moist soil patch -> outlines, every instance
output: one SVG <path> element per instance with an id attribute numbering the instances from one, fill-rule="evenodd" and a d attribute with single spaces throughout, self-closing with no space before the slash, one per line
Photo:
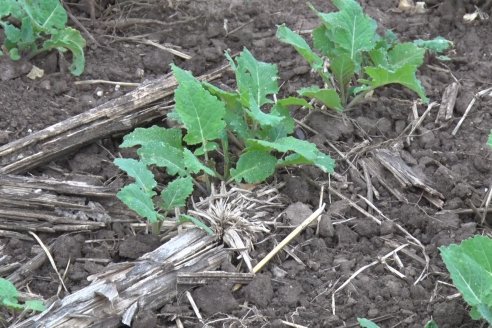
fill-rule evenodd
<path id="1" fill-rule="evenodd" d="M 445 124 L 436 123 L 438 106 L 431 110 L 422 123 L 409 137 L 401 134 L 414 120 L 412 109 L 416 96 L 398 87 L 388 86 L 360 105 L 342 114 L 316 112 L 310 115 L 296 134 L 315 143 L 337 160 L 336 172 L 329 185 L 346 196 L 346 201 L 325 188 L 324 197 L 330 214 L 320 226 L 309 227 L 282 252 L 246 286 L 236 291 L 229 285 L 208 285 L 193 290 L 192 294 L 204 317 L 203 322 L 197 320 L 186 298 L 182 296 L 157 311 L 140 310 L 133 322 L 134 327 L 175 327 L 175 317 L 180 317 L 185 326 L 238 327 L 283 327 L 288 322 L 310 327 L 354 327 L 358 318 L 370 318 L 383 327 L 421 327 L 432 318 L 441 327 L 480 327 L 482 323 L 470 320 L 467 307 L 451 285 L 449 276 L 439 256 L 438 247 L 463 240 L 475 234 L 489 232 L 488 217 L 477 216 L 471 209 L 479 207 L 492 183 L 492 156 L 485 142 L 491 128 L 492 98 L 479 98 L 456 134 L 451 133 L 476 93 L 492 85 L 492 21 L 486 20 L 464 24 L 463 14 L 473 12 L 476 4 L 491 14 L 488 1 L 465 4 L 460 1 L 428 1 L 425 15 L 401 12 L 396 1 L 364 1 L 360 3 L 382 28 L 391 29 L 403 41 L 441 36 L 454 42 L 449 61 L 443 62 L 429 55 L 419 75 L 431 101 L 440 101 L 446 87 L 456 81 L 460 86 L 453 118 Z M 79 85 L 76 81 L 101 80 L 138 83 L 169 73 L 169 64 L 174 63 L 199 75 L 225 64 L 223 53 L 227 49 L 236 54 L 245 46 L 259 59 L 279 65 L 283 94 L 292 94 L 301 87 L 320 83 L 300 56 L 275 38 L 276 25 L 284 23 L 294 30 L 305 31 L 317 26 L 318 21 L 304 1 L 149 1 L 144 3 L 129 1 L 102 1 L 92 8 L 91 1 L 70 2 L 67 6 L 98 42 L 88 41 L 85 73 L 76 79 L 67 72 L 67 61 L 55 53 L 31 61 L 14 63 L 0 56 L 3 77 L 0 83 L 0 145 L 13 141 L 118 97 L 130 90 L 129 86 L 98 83 Z M 135 259 L 162 244 L 163 240 L 143 232 L 133 216 L 96 231 L 65 233 L 37 233 L 48 246 L 70 294 L 88 285 L 87 276 L 101 271 L 108 263 Z M 27 173 L 31 175 L 84 181 L 95 185 L 119 187 L 126 182 L 112 162 L 119 154 L 120 135 L 97 142 Z M 401 197 L 389 192 L 378 178 L 371 178 L 371 184 L 378 193 L 373 202 L 380 213 L 366 205 L 358 195 L 367 196 L 367 188 L 361 162 L 373 156 L 372 150 L 396 145 L 395 151 L 411 169 L 442 195 L 442 210 L 425 198 L 422 190 L 401 188 L 388 171 L 381 172 L 386 181 L 392 181 Z M 282 191 L 292 204 L 301 203 L 299 213 L 317 209 L 320 196 L 319 183 L 330 181 L 320 171 L 310 168 L 278 172 L 277 179 L 286 183 Z M 21 291 L 29 291 L 46 299 L 66 296 L 49 262 L 45 261 L 17 284 Z M 4 234 L 0 237 L 1 263 L 14 269 L 43 251 L 27 233 L 22 238 Z M 254 248 L 254 261 L 258 262 L 290 231 L 288 215 L 283 215 L 275 232 Z M 407 251 L 386 259 L 386 263 L 397 269 L 400 276 L 389 270 L 381 258 L 403 244 L 408 244 Z M 187 60 L 141 41 L 150 40 L 189 55 Z M 381 261 L 359 274 L 335 294 L 335 308 L 332 295 L 354 272 L 374 261 Z M 383 220 L 381 225 L 350 206 L 349 199 Z M 33 64 L 45 70 L 42 79 L 31 80 L 26 77 Z M 232 73 L 226 72 L 216 84 L 234 89 Z M 311 1 L 322 12 L 334 9 L 327 1 Z M 293 113 L 300 120 L 308 114 L 304 109 Z M 115 198 L 101 203 L 105 206 L 118 206 Z M 421 116 L 428 107 L 418 104 L 415 109 Z M 124 17 L 138 18 L 140 22 L 124 23 Z M 12 270 L 1 271 L 5 278 Z M 408 232 L 415 240 L 408 237 L 399 227 Z M 224 264 L 223 270 L 231 270 L 231 266 Z M 5 319 L 13 319 L 5 311 Z"/>

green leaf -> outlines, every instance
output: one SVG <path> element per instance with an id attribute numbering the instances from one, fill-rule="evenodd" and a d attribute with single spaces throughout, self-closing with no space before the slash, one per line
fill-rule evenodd
<path id="1" fill-rule="evenodd" d="M 233 62 L 231 65 L 235 71 L 237 84 L 243 105 L 249 107 L 250 98 L 254 99 L 258 107 L 260 107 L 267 103 L 273 102 L 267 98 L 270 95 L 278 93 L 279 89 L 278 82 L 278 71 L 276 65 L 263 62 L 256 60 L 246 47 L 242 52 L 241 55 L 236 58 L 237 65 L 236 66 L 229 56 L 229 60 Z"/>
<path id="2" fill-rule="evenodd" d="M 397 69 L 402 67 L 406 65 L 413 65 L 419 67 L 423 64 L 425 52 L 425 49 L 420 48 L 415 45 L 411 43 L 401 43 L 394 46 L 388 53 L 388 61 L 389 67 L 393 69 Z"/>
<path id="3" fill-rule="evenodd" d="M 16 0 L 2 0 L 2 4 L 0 6 L 0 18 L 11 15 L 16 18 L 20 18 L 23 13 L 21 9 L 20 3 Z"/>
<path id="4" fill-rule="evenodd" d="M 15 61 L 20 60 L 21 56 L 20 57 L 19 49 L 17 48 L 12 48 L 11 50 L 10 48 L 9 54 L 10 58 Z"/>
<path id="5" fill-rule="evenodd" d="M 192 194 L 193 190 L 193 181 L 191 177 L 181 177 L 183 178 L 178 178 L 168 184 L 166 188 L 162 191 L 161 196 L 163 202 L 162 204 L 162 208 L 167 211 L 170 211 L 176 208 L 185 206 L 187 198 Z"/>
<path id="6" fill-rule="evenodd" d="M 159 167 L 165 167 L 168 174 L 173 175 L 179 174 L 181 176 L 187 175 L 184 163 L 183 150 L 173 147 L 166 143 L 160 142 L 155 142 L 146 144 L 136 152 L 141 158 L 141 159 L 145 164 L 149 165 L 153 164 Z"/>
<path id="7" fill-rule="evenodd" d="M 379 328 L 379 326 L 375 323 L 372 321 L 365 318 L 357 318 L 358 324 L 359 322 L 360 327 L 365 328 Z"/>
<path id="8" fill-rule="evenodd" d="M 438 328 L 438 327 L 437 323 L 433 320 L 429 320 L 425 325 L 424 328 Z"/>
<path id="9" fill-rule="evenodd" d="M 224 118 L 226 122 L 228 129 L 233 131 L 241 140 L 245 141 L 253 136 L 251 131 L 245 119 L 245 115 L 246 116 L 242 107 L 238 107 L 240 108 L 228 109 Z"/>
<path id="10" fill-rule="evenodd" d="M 43 49 L 46 50 L 57 49 L 62 52 L 66 51 L 66 49 L 70 50 L 72 54 L 72 63 L 69 68 L 71 73 L 76 76 L 81 75 L 84 70 L 85 62 L 84 52 L 84 48 L 86 44 L 85 40 L 82 36 L 79 31 L 70 27 L 66 27 L 66 28 L 52 32 L 51 39 L 47 40 L 43 43 Z"/>
<path id="11" fill-rule="evenodd" d="M 286 167 L 290 166 L 301 165 L 312 164 L 312 162 L 299 154 L 295 153 L 289 155 L 282 159 L 278 159 L 277 166 L 280 167 Z"/>
<path id="12" fill-rule="evenodd" d="M 174 65 L 171 67 L 179 85 L 175 92 L 176 111 L 179 115 L 187 130 L 184 140 L 190 145 L 200 144 L 205 144 L 211 140 L 218 139 L 225 127 L 225 123 L 223 119 L 225 114 L 225 108 L 223 103 L 204 89 L 201 83 L 188 72 Z"/>
<path id="13" fill-rule="evenodd" d="M 355 64 L 348 55 L 343 54 L 332 59 L 331 64 L 331 69 L 336 80 L 341 87 L 345 88 L 350 82 L 355 73 Z"/>
<path id="14" fill-rule="evenodd" d="M 258 105 L 255 98 L 251 95 L 249 101 L 249 106 L 250 110 L 247 111 L 248 115 L 262 126 L 274 126 L 280 123 L 283 119 L 282 117 L 275 115 L 272 113 L 268 114 L 263 112 Z"/>
<path id="15" fill-rule="evenodd" d="M 179 222 L 182 223 L 187 222 L 191 222 L 200 229 L 203 230 L 210 235 L 213 236 L 214 234 L 213 230 L 209 227 L 203 222 L 199 219 L 189 215 L 181 215 L 179 219 Z"/>
<path id="16" fill-rule="evenodd" d="M 36 311 L 41 312 L 45 310 L 45 307 L 42 301 L 40 300 L 27 300 L 25 303 L 25 307 L 26 309 Z"/>
<path id="17" fill-rule="evenodd" d="M 241 155 L 236 165 L 236 169 L 231 169 L 231 175 L 234 180 L 238 182 L 244 179 L 248 183 L 259 183 L 264 181 L 274 173 L 277 159 L 267 151 L 257 150 L 247 151 Z"/>
<path id="18" fill-rule="evenodd" d="M 489 134 L 487 143 L 491 148 L 492 146 L 492 129 L 490 133 L 491 134 Z"/>
<path id="19" fill-rule="evenodd" d="M 413 43 L 417 46 L 438 54 L 443 52 L 449 49 L 454 46 L 453 42 L 446 39 L 440 36 L 430 40 L 426 40 L 418 39 L 413 41 Z"/>
<path id="20" fill-rule="evenodd" d="M 311 109 L 313 108 L 313 106 L 303 98 L 300 98 L 291 96 L 291 97 L 280 99 L 277 101 L 277 105 L 282 106 L 280 107 L 299 106 L 305 107 Z"/>
<path id="21" fill-rule="evenodd" d="M 207 175 L 215 177 L 216 175 L 214 171 L 205 165 L 189 150 L 185 148 L 184 151 L 184 163 L 186 167 L 187 170 L 192 173 L 197 174 L 201 172 L 202 171 Z"/>
<path id="22" fill-rule="evenodd" d="M 333 4 L 340 10 L 338 12 L 328 13 L 321 13 L 317 12 L 319 16 L 327 28 L 328 38 L 338 46 L 346 50 L 353 62 L 359 66 L 362 59 L 360 55 L 361 51 L 369 51 L 375 48 L 377 35 L 376 33 L 377 25 L 376 21 L 365 14 L 359 4 L 354 0 L 332 0 Z"/>
<path id="23" fill-rule="evenodd" d="M 19 295 L 19 294 L 14 284 L 8 280 L 3 278 L 0 278 L 0 300 L 8 300 L 16 302 Z"/>
<path id="24" fill-rule="evenodd" d="M 298 34 L 294 32 L 285 25 L 280 25 L 282 26 L 278 26 L 276 36 L 280 41 L 290 45 L 294 47 L 299 54 L 309 63 L 312 68 L 318 71 L 323 69 L 323 60 L 318 55 L 313 52 L 311 48 L 304 39 Z"/>
<path id="25" fill-rule="evenodd" d="M 124 171 L 130 176 L 135 179 L 136 184 L 140 187 L 143 191 L 151 196 L 155 195 L 155 192 L 153 190 L 157 185 L 154 176 L 151 171 L 147 167 L 147 165 L 141 162 L 134 159 L 126 158 L 118 158 L 113 161 L 120 169 Z"/>
<path id="26" fill-rule="evenodd" d="M 480 317 L 484 319 L 490 324 L 492 324 L 492 308 L 489 303 L 489 305 L 481 303 L 482 304 L 477 305 L 476 308 Z"/>
<path id="27" fill-rule="evenodd" d="M 162 142 L 178 149 L 182 149 L 182 134 L 181 129 L 173 128 L 165 128 L 153 125 L 155 126 L 147 128 L 137 128 L 133 131 L 123 137 L 123 143 L 119 146 L 124 148 L 128 147 L 132 147 L 138 145 L 144 145 L 151 144 L 157 142 Z"/>
<path id="28" fill-rule="evenodd" d="M 64 29 L 67 22 L 67 14 L 64 9 L 59 0 L 29 0 L 31 1 L 21 0 L 20 3 L 24 11 L 31 19 L 36 29 L 45 32 L 55 32 L 61 29 Z"/>
<path id="29" fill-rule="evenodd" d="M 373 80 L 358 80 L 361 82 L 369 86 L 373 89 L 390 84 L 400 84 L 412 90 L 417 93 L 424 103 L 428 103 L 428 98 L 426 97 L 425 92 L 420 82 L 416 77 L 416 73 L 417 67 L 411 64 L 407 64 L 394 71 L 388 69 L 380 66 L 378 67 L 366 67 L 365 71 Z"/>
<path id="30" fill-rule="evenodd" d="M 13 300 L 14 299 L 4 299 L 1 304 L 8 308 L 14 310 L 22 311 L 25 307 L 21 304 L 18 303 L 17 299 Z"/>
<path id="31" fill-rule="evenodd" d="M 262 129 L 259 133 L 259 135 L 262 139 L 270 141 L 275 141 L 279 139 L 287 136 L 293 133 L 295 128 L 295 121 L 291 116 L 288 108 L 281 106 L 279 101 L 273 108 L 271 112 L 272 114 L 282 118 L 281 122 L 273 126 L 267 126 Z M 299 97 L 295 99 L 300 99 Z"/>
<path id="32" fill-rule="evenodd" d="M 201 82 L 205 89 L 213 95 L 220 99 L 225 105 L 226 109 L 232 109 L 236 108 L 241 107 L 240 97 L 238 93 L 225 91 L 205 81 Z"/>
<path id="33" fill-rule="evenodd" d="M 475 237 L 465 240 L 459 245 L 453 244 L 439 248 L 443 260 L 451 276 L 453 283 L 460 292 L 465 301 L 481 313 L 487 314 L 487 309 L 483 306 L 492 307 L 492 239 L 485 236 L 475 236 Z M 490 325 L 492 321 L 488 321 Z"/>
<path id="34" fill-rule="evenodd" d="M 303 88 L 297 91 L 302 97 L 303 96 L 316 99 L 328 108 L 335 110 L 339 112 L 343 111 L 343 107 L 339 96 L 336 90 L 332 89 L 321 89 L 316 86 L 314 86 Z"/>
<path id="35" fill-rule="evenodd" d="M 208 143 L 196 149 L 194 152 L 195 155 L 200 156 L 211 151 L 213 151 L 219 148 L 219 145 L 215 142 L 208 142 Z"/>
<path id="36" fill-rule="evenodd" d="M 322 169 L 325 173 L 330 173 L 334 171 L 334 161 L 327 155 L 318 150 L 315 145 L 307 141 L 297 139 L 293 137 L 285 137 L 273 142 L 252 139 L 248 141 L 248 148 L 263 150 L 267 149 L 269 150 L 274 149 L 280 152 L 286 153 L 291 151 L 298 154 L 311 164 L 315 165 Z"/>
<path id="37" fill-rule="evenodd" d="M 157 222 L 161 217 L 154 208 L 152 198 L 149 194 L 145 192 L 136 184 L 129 184 L 121 189 L 116 195 L 118 199 L 119 199 L 132 210 L 142 217 L 146 219 L 151 223 Z"/>

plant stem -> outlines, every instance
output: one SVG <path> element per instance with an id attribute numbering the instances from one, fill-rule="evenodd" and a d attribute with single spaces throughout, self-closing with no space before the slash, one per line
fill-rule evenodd
<path id="1" fill-rule="evenodd" d="M 228 138 L 226 132 L 221 139 L 222 143 L 222 148 L 224 159 L 224 170 L 222 180 L 227 180 L 229 176 L 230 163 L 229 150 L 229 143 Z"/>
<path id="2" fill-rule="evenodd" d="M 360 93 L 350 101 L 350 102 L 345 108 L 345 110 L 347 110 L 351 108 L 357 104 L 361 102 L 367 93 L 373 90 L 374 89 L 368 89 L 370 90 L 366 90 Z"/>
<path id="3" fill-rule="evenodd" d="M 205 163 L 206 166 L 210 166 L 210 163 L 208 153 L 206 147 L 206 141 L 204 141 L 203 144 L 204 151 Z M 211 190 L 211 186 L 210 177 L 206 174 L 205 173 L 204 178 L 207 188 L 207 193 L 210 194 Z"/>

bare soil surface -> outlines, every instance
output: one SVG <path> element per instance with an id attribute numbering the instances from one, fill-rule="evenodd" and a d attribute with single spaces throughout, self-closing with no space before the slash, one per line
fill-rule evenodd
<path id="1" fill-rule="evenodd" d="M 462 240 L 476 234 L 489 232 L 489 218 L 483 221 L 469 209 L 479 208 L 492 182 L 492 153 L 485 144 L 491 127 L 492 98 L 478 99 L 456 135 L 451 134 L 475 93 L 492 86 L 492 22 L 488 20 L 464 24 L 462 14 L 473 12 L 475 6 L 457 1 L 427 1 L 428 10 L 424 15 L 399 12 L 397 1 L 363 0 L 362 5 L 381 27 L 392 30 L 402 40 L 429 39 L 440 35 L 454 42 L 450 61 L 442 62 L 430 55 L 420 70 L 420 77 L 430 99 L 439 103 L 446 87 L 456 80 L 460 85 L 453 119 L 443 125 L 435 123 L 438 106 L 431 110 L 421 125 L 408 140 L 401 132 L 414 121 L 412 107 L 416 96 L 396 86 L 383 89 L 366 102 L 342 114 L 313 113 L 306 121 L 308 128 L 299 126 L 299 134 L 315 143 L 337 160 L 336 176 L 331 179 L 331 186 L 383 221 L 380 225 L 326 189 L 324 197 L 332 214 L 320 227 L 309 227 L 290 245 L 289 253 L 282 252 L 248 285 L 235 292 L 227 285 L 210 285 L 194 289 L 192 295 L 210 327 L 284 327 L 286 321 L 309 327 L 355 327 L 358 316 L 372 319 L 383 327 L 421 327 L 432 318 L 441 327 L 480 327 L 482 323 L 470 320 L 466 305 L 456 293 L 439 255 L 438 247 Z M 0 80 L 0 145 L 16 140 L 124 94 L 130 87 L 101 84 L 75 85 L 76 81 L 95 79 L 136 83 L 169 73 L 169 64 L 174 63 L 199 75 L 225 64 L 224 51 L 238 52 L 245 46 L 261 60 L 277 64 L 281 75 L 283 94 L 292 94 L 300 87 L 320 83 L 300 56 L 275 38 L 276 25 L 285 23 L 294 30 L 310 30 L 319 23 L 304 1 L 225 1 L 208 1 L 122 1 L 98 3 L 92 20 L 88 1 L 72 2 L 68 7 L 99 43 L 88 40 L 85 73 L 76 79 L 68 73 L 66 61 L 56 54 L 14 65 L 4 57 L 0 58 L 0 69 L 17 77 Z M 161 245 L 161 239 L 132 228 L 129 223 L 118 222 L 98 231 L 61 234 L 37 233 L 47 245 L 52 244 L 52 254 L 70 293 L 88 285 L 87 276 L 98 272 L 110 262 L 135 259 Z M 90 180 L 94 184 L 120 186 L 126 181 L 111 162 L 119 153 L 120 135 L 95 143 L 28 173 L 37 176 Z M 369 208 L 358 195 L 367 196 L 367 186 L 363 179 L 362 161 L 373 156 L 372 150 L 397 145 L 397 152 L 405 162 L 443 196 L 443 210 L 425 200 L 421 189 L 402 189 L 388 171 L 382 173 L 405 198 L 399 200 L 375 178 L 370 180 L 378 194 L 373 203 L 381 213 Z M 312 167 L 278 172 L 278 179 L 286 183 L 282 191 L 293 205 L 302 203 L 283 215 L 281 225 L 295 224 L 286 215 L 294 210 L 302 217 L 318 207 L 320 188 L 316 185 L 329 179 Z M 185 297 L 181 297 L 156 312 L 141 310 L 132 327 L 174 327 L 177 314 L 187 327 L 203 325 L 195 317 Z M 30 291 L 47 299 L 63 294 L 51 264 L 47 261 L 17 286 L 23 291 Z M 0 236 L 1 264 L 24 263 L 41 251 L 37 242 Z M 360 273 L 335 295 L 334 309 L 332 295 L 354 272 L 405 244 L 407 251 L 385 261 L 403 275 L 399 277 L 381 262 Z M 254 261 L 260 261 L 291 229 L 279 228 L 254 249 Z M 191 59 L 185 60 L 153 46 L 136 42 L 145 38 L 190 55 Z M 46 71 L 44 77 L 33 81 L 26 77 L 32 63 Z M 233 75 L 227 72 L 217 84 L 234 88 Z M 122 22 L 125 17 L 147 19 L 140 23 L 115 26 L 114 21 Z M 311 1 L 324 12 L 333 9 L 327 1 Z M 420 116 L 428 107 L 418 104 L 417 110 Z M 301 120 L 308 112 L 296 111 L 295 116 Z M 490 13 L 488 2 L 476 2 Z M 416 239 L 412 239 L 397 227 L 401 227 Z"/>

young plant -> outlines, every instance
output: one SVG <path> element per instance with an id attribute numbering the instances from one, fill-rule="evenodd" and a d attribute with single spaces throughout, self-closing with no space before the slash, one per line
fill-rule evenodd
<path id="1" fill-rule="evenodd" d="M 61 52 L 68 50 L 72 51 L 72 63 L 70 67 L 71 74 L 79 76 L 83 71 L 85 63 L 84 54 L 85 41 L 78 30 L 66 26 L 67 20 L 67 14 L 59 0 L 2 0 L 0 7 L 0 26 L 4 29 L 5 39 L 2 49 L 9 54 L 12 60 L 18 60 L 24 55 L 31 58 L 41 53 L 55 49 Z M 4 54 L 0 49 L 0 55 Z"/>
<path id="2" fill-rule="evenodd" d="M 357 319 L 360 327 L 365 328 L 379 328 L 379 325 L 368 319 L 364 318 L 359 318 Z M 437 324 L 433 320 L 429 320 L 425 325 L 424 328 L 438 328 Z"/>
<path id="3" fill-rule="evenodd" d="M 29 300 L 22 304 L 18 302 L 19 293 L 14 285 L 8 280 L 0 277 L 0 305 L 14 311 L 32 310 L 40 312 L 44 311 L 45 308 L 42 301 L 38 300 Z"/>
<path id="4" fill-rule="evenodd" d="M 451 276 L 453 283 L 459 291 L 464 299 L 471 307 L 470 316 L 475 320 L 484 319 L 490 324 L 492 324 L 492 239 L 485 236 L 475 236 L 472 238 L 462 241 L 460 245 L 452 244 L 448 246 L 443 246 L 439 248 L 443 260 Z"/>
<path id="5" fill-rule="evenodd" d="M 126 205 L 153 224 L 157 233 L 159 224 L 174 208 L 184 206 L 187 199 L 198 182 L 195 178 L 200 174 L 209 185 L 212 179 L 233 182 L 261 183 L 273 175 L 276 169 L 288 166 L 308 164 L 317 166 L 325 172 L 333 172 L 334 161 L 327 155 L 318 150 L 314 144 L 292 137 L 295 125 L 288 108 L 293 105 L 311 106 L 303 99 L 293 97 L 275 101 L 275 95 L 279 90 L 277 69 L 275 65 L 257 61 L 246 48 L 235 60 L 227 55 L 236 76 L 237 90 L 233 92 L 225 91 L 208 83 L 198 81 L 192 74 L 173 65 L 172 70 L 179 85 L 175 92 L 175 109 L 170 116 L 179 122 L 183 128 L 166 128 L 155 126 L 148 128 L 138 128 L 124 137 L 123 147 L 139 146 L 137 153 L 140 159 L 118 159 L 114 162 L 130 176 L 134 178 L 135 182 L 123 188 L 117 195 Z M 167 174 L 175 179 L 164 188 L 157 199 L 157 183 L 148 167 L 152 165 L 165 169 Z M 223 165 L 215 163 L 218 158 L 222 161 Z"/>
<path id="6" fill-rule="evenodd" d="M 391 31 L 382 36 L 377 33 L 377 25 L 376 21 L 364 13 L 362 7 L 354 0 L 331 0 L 339 11 L 330 13 L 319 12 L 310 4 L 311 8 L 318 16 L 323 23 L 312 32 L 313 45 L 321 55 L 314 52 L 306 41 L 299 35 L 284 25 L 278 27 L 277 36 L 280 41 L 293 46 L 320 76 L 325 84 L 324 89 L 317 86 L 304 88 L 298 91 L 299 95 L 317 100 L 328 108 L 339 111 L 352 106 L 356 103 L 367 93 L 380 87 L 392 84 L 399 84 L 417 93 L 423 102 L 428 102 L 424 89 L 416 76 L 416 71 L 423 64 L 425 48 L 441 50 L 446 46 L 442 40 L 447 41 L 447 47 L 452 43 L 441 38 L 426 42 L 420 40 L 416 43 L 406 42 L 401 44 Z"/>

